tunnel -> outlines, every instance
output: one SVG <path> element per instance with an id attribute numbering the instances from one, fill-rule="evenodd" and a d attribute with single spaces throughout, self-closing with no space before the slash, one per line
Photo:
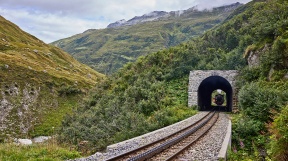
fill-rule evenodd
<path id="1" fill-rule="evenodd" d="M 220 76 L 212 76 L 208 77 L 201 82 L 198 89 L 198 106 L 200 111 L 209 111 L 215 109 L 217 110 L 230 112 L 232 111 L 233 101 L 233 92 L 231 84 L 224 78 Z M 225 98 L 227 103 L 226 106 L 212 106 L 211 103 L 211 96 L 213 91 L 219 89 L 220 89 L 226 93 L 226 98 Z"/>

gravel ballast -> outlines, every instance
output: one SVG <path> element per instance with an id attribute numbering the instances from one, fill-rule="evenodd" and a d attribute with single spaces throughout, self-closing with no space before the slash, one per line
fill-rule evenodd
<path id="1" fill-rule="evenodd" d="M 177 158 L 177 160 L 187 160 L 191 161 L 195 160 L 200 161 L 214 161 L 218 160 L 218 154 L 221 148 L 224 138 L 225 138 L 228 125 L 229 121 L 230 121 L 226 114 L 222 113 L 220 113 L 218 120 L 216 123 L 205 136 L 200 139 L 197 143 L 190 147 L 190 148 Z"/>
<path id="2" fill-rule="evenodd" d="M 102 153 L 98 152 L 88 157 L 84 158 L 75 159 L 75 161 L 101 161 L 118 155 L 137 148 L 143 146 L 161 138 L 163 138 L 175 132 L 185 128 L 194 123 L 206 115 L 209 112 L 199 112 L 199 113 L 191 117 L 179 122 L 163 128 L 154 131 L 134 138 L 115 144 L 111 145 L 107 147 L 106 153 Z"/>
<path id="3" fill-rule="evenodd" d="M 102 161 L 118 155 L 137 148 L 150 143 L 161 138 L 163 138 L 175 132 L 185 128 L 190 125 L 194 123 L 206 115 L 209 112 L 199 112 L 199 113 L 189 118 L 174 124 L 157 130 L 134 138 L 115 144 L 111 145 L 107 147 L 106 153 L 102 153 L 98 152 L 88 157 L 84 158 L 75 159 L 75 161 Z M 222 143 L 225 137 L 229 121 L 228 115 L 221 112 L 219 118 L 216 123 L 205 136 L 201 138 L 198 142 L 181 155 L 177 160 L 192 160 L 205 161 L 218 160 L 218 154 L 221 148 Z"/>

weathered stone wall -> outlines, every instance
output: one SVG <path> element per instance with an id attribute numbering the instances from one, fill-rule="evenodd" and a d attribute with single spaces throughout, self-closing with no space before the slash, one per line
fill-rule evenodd
<path id="1" fill-rule="evenodd" d="M 197 105 L 198 97 L 198 90 L 199 86 L 203 80 L 211 76 L 219 76 L 224 78 L 231 84 L 233 91 L 234 94 L 235 92 L 235 77 L 237 76 L 238 72 L 237 70 L 193 70 L 195 71 L 190 71 L 189 79 L 188 96 L 188 106 L 190 107 L 194 105 Z M 233 97 L 234 99 L 234 96 Z"/>

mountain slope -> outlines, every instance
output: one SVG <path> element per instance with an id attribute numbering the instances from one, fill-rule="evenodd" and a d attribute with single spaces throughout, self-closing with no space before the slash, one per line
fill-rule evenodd
<path id="1" fill-rule="evenodd" d="M 143 56 L 157 51 L 163 49 L 179 44 L 203 33 L 221 22 L 234 10 L 242 4 L 237 3 L 232 5 L 216 8 L 210 10 L 198 11 L 197 9 L 193 8 L 183 11 L 173 11 L 169 13 L 165 12 L 155 12 L 134 18 L 126 22 L 122 20 L 114 27 L 110 27 L 114 24 L 109 24 L 109 28 L 97 30 L 89 30 L 81 34 L 76 35 L 69 38 L 64 39 L 51 43 L 54 45 L 61 48 L 69 53 L 79 61 L 88 65 L 99 72 L 106 74 L 112 74 L 128 62 L 134 62 L 139 56 Z"/>
<path id="2" fill-rule="evenodd" d="M 96 84 L 97 80 L 104 77 L 102 74 L 98 73 L 89 67 L 78 62 L 72 56 L 53 46 L 45 44 L 40 40 L 29 34 L 23 31 L 17 26 L 0 16 L 0 112 L 0 132 L 1 130 L 0 141 L 8 136 L 15 137 L 37 135 L 48 135 L 53 131 L 52 126 L 57 127 L 60 125 L 62 118 L 67 112 L 71 112 L 78 99 L 90 88 Z"/>
<path id="3" fill-rule="evenodd" d="M 233 122 L 233 139 L 235 148 L 239 148 L 239 141 L 244 142 L 245 146 L 238 154 L 243 156 L 259 154 L 271 134 L 267 133 L 266 123 L 274 120 L 267 119 L 285 107 L 287 103 L 288 91 L 287 71 L 288 67 L 287 14 L 288 16 L 287 1 L 275 0 L 267 1 L 253 1 L 237 9 L 232 16 L 216 28 L 207 32 L 200 37 L 177 46 L 141 57 L 135 63 L 130 63 L 97 86 L 90 99 L 73 114 L 66 118 L 60 132 L 60 140 L 77 145 L 81 141 L 87 141 L 87 148 L 92 151 L 102 150 L 109 144 L 124 140 L 170 124 L 187 117 L 196 112 L 191 109 L 187 108 L 187 87 L 189 71 L 210 69 L 227 70 L 237 69 L 241 71 L 240 78 L 238 78 L 238 85 L 242 94 L 239 100 L 241 106 L 239 120 Z M 259 62 L 253 66 L 248 57 L 256 54 Z M 245 160 L 242 158 L 235 158 L 235 160 Z M 261 120 L 255 116 L 261 116 Z M 256 160 L 257 156 L 250 160 Z M 246 101 L 252 104 L 245 104 Z"/>

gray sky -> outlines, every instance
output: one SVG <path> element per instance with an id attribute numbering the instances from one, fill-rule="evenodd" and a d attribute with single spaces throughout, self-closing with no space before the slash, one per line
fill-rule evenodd
<path id="1" fill-rule="evenodd" d="M 83 32 L 88 29 L 98 29 L 105 28 L 110 23 L 123 19 L 129 20 L 135 16 L 139 16 L 154 11 L 169 11 L 184 10 L 197 5 L 199 9 L 216 7 L 237 2 L 244 3 L 251 1 L 252 0 L 140 0 L 65 0 L 0 0 L 0 15 L 19 26 L 23 30 L 33 35 L 47 43 L 71 36 Z"/>

